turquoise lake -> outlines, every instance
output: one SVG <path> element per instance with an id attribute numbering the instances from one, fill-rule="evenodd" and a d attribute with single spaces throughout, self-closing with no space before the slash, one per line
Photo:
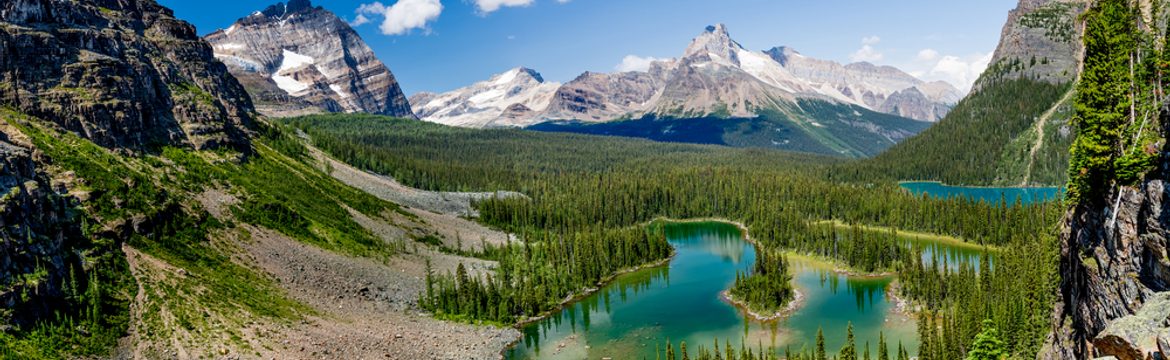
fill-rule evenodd
<path id="1" fill-rule="evenodd" d="M 893 302 L 885 293 L 893 277 L 859 278 L 842 275 L 815 263 L 793 258 L 794 283 L 804 296 L 802 305 L 790 316 L 772 322 L 760 322 L 748 319 L 740 310 L 722 300 L 719 294 L 731 286 L 737 270 L 746 270 L 753 264 L 756 255 L 753 246 L 746 242 L 738 228 L 727 223 L 705 222 L 667 225 L 667 237 L 678 253 L 667 266 L 639 271 L 621 276 L 594 294 L 568 306 L 554 315 L 522 328 L 523 340 L 504 354 L 510 359 L 597 359 L 607 357 L 615 359 L 655 359 L 656 348 L 664 347 L 666 338 L 675 343 L 685 340 L 692 349 L 700 345 L 710 348 L 716 338 L 722 343 L 729 339 L 736 348 L 742 342 L 754 348 L 760 345 L 777 349 L 780 355 L 789 344 L 795 351 L 804 346 L 813 347 L 817 328 L 824 328 L 826 348 L 835 353 L 844 343 L 847 323 L 853 323 L 859 349 L 868 341 L 875 352 L 879 331 L 884 332 L 894 350 L 900 340 L 914 353 L 916 324 L 913 320 L 895 311 Z"/>
<path id="2" fill-rule="evenodd" d="M 1063 196 L 1063 188 L 1055 187 L 971 187 L 945 185 L 938 182 L 903 182 L 899 185 L 916 196 L 920 196 L 924 193 L 937 198 L 947 198 L 959 196 L 963 196 L 973 200 L 987 202 L 995 204 L 1005 201 L 1010 205 L 1018 200 L 1025 204 L 1055 200 Z"/>

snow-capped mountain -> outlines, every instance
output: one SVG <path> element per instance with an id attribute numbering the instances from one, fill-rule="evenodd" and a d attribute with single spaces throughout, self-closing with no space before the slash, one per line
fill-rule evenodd
<path id="1" fill-rule="evenodd" d="M 241 19 L 227 29 L 221 29 L 205 37 L 212 44 L 216 57 L 227 65 L 231 73 L 240 79 L 256 101 L 257 109 L 269 115 L 277 116 L 313 112 L 361 112 L 406 117 L 414 117 L 406 98 L 393 75 L 349 25 L 334 14 L 320 7 L 314 7 L 309 0 L 290 0 L 287 4 L 279 3 Z"/>
<path id="2" fill-rule="evenodd" d="M 413 110 L 421 119 L 452 126 L 483 128 L 488 127 L 522 127 L 533 124 L 539 117 L 536 112 L 544 110 L 561 84 L 553 82 L 545 82 L 540 74 L 530 69 L 522 68 L 515 68 L 479 83 L 442 94 L 420 93 L 411 97 L 410 102 L 413 106 Z"/>
<path id="3" fill-rule="evenodd" d="M 472 127 L 497 126 L 527 126 L 548 121 L 602 122 L 651 116 L 662 118 L 726 117 L 755 117 L 764 112 L 790 108 L 801 99 L 812 99 L 847 105 L 854 105 L 873 111 L 928 122 L 938 121 L 963 96 L 959 90 L 944 82 L 927 83 L 893 67 L 859 63 L 844 65 L 834 62 L 807 57 L 789 48 L 777 47 L 765 52 L 748 50 L 733 40 L 723 24 L 708 27 L 692 41 L 680 58 L 653 62 L 645 72 L 599 73 L 587 72 L 562 86 L 519 84 L 521 90 L 500 89 L 495 79 L 508 78 L 515 70 L 496 76 L 491 80 L 441 95 L 421 94 L 412 99 L 415 112 L 425 120 L 452 125 Z M 522 105 L 510 111 L 504 111 L 514 104 Z M 475 102 L 468 101 L 480 93 L 489 94 L 477 97 Z M 510 96 L 494 96 L 502 91 Z"/>

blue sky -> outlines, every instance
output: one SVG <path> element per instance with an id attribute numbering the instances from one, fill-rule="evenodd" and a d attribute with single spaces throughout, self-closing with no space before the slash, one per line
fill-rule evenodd
<path id="1" fill-rule="evenodd" d="M 927 80 L 945 80 L 965 89 L 982 70 L 995 47 L 1008 11 L 1015 7 L 1017 0 L 907 0 L 885 1 L 839 0 L 385 0 L 316 0 L 313 4 L 323 6 L 350 21 L 357 20 L 359 13 L 369 21 L 355 28 L 395 74 L 407 95 L 420 91 L 445 91 L 464 86 L 520 65 L 537 70 L 549 81 L 568 81 L 585 71 L 610 72 L 622 67 L 624 59 L 677 57 L 708 24 L 725 23 L 734 39 L 750 50 L 762 50 L 786 44 L 806 55 L 846 63 L 857 60 L 896 66 Z M 158 0 L 175 11 L 177 16 L 196 25 L 200 34 L 206 34 L 276 2 L 272 0 Z"/>

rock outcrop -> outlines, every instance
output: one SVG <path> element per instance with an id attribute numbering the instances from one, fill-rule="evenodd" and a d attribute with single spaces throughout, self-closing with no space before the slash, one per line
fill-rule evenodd
<path id="1" fill-rule="evenodd" d="M 998 81 L 1010 79 L 1027 78 L 1055 83 L 1065 83 L 1074 80 L 1080 70 L 1081 48 L 1081 29 L 1077 19 L 1088 7 L 1088 0 L 1020 0 L 1017 8 L 1011 11 L 1002 31 L 999 44 L 988 67 L 974 86 L 975 91 Z"/>
<path id="2" fill-rule="evenodd" d="M 1112 322 L 1099 334 L 1091 341 L 1099 353 L 1114 357 L 1120 360 L 1143 360 L 1157 355 L 1164 359 L 1170 348 L 1167 343 L 1170 337 L 1170 292 L 1164 292 L 1153 295 L 1134 315 L 1124 317 Z"/>
<path id="3" fill-rule="evenodd" d="M 267 115 L 279 116 L 310 112 L 359 112 L 413 118 L 414 114 L 395 77 L 354 30 L 344 21 L 328 10 L 314 6 L 307 0 L 291 0 L 287 4 L 279 3 L 239 20 L 228 28 L 215 31 L 205 37 L 214 46 L 215 56 L 227 64 L 230 71 L 243 82 L 256 101 L 259 109 Z"/>
<path id="4" fill-rule="evenodd" d="M 70 214 L 71 200 L 57 191 L 64 193 L 64 188 L 54 189 L 51 181 L 39 168 L 34 160 L 34 150 L 0 119 L 0 190 L 4 192 L 0 196 L 0 332 L 7 327 L 21 327 L 33 324 L 35 320 L 49 316 L 58 308 L 66 296 L 65 279 L 72 274 L 84 274 L 85 270 L 74 251 L 81 238 L 80 228 Z"/>
<path id="5" fill-rule="evenodd" d="M 1098 199 L 1077 206 L 1066 219 L 1063 229 L 1060 271 L 1062 275 L 1061 298 L 1054 316 L 1054 332 L 1040 359 L 1079 359 L 1095 356 L 1094 339 L 1116 320 L 1137 313 L 1159 292 L 1170 291 L 1170 243 L 1167 226 L 1170 222 L 1170 190 L 1166 186 L 1168 163 L 1163 163 L 1157 171 L 1138 186 L 1114 188 Z"/>
<path id="6" fill-rule="evenodd" d="M 249 143 L 247 133 L 253 121 L 253 106 L 245 90 L 212 55 L 211 47 L 195 34 L 195 27 L 174 17 L 172 11 L 150 0 L 6 0 L 0 4 L 0 104 L 12 106 L 24 113 L 48 120 L 106 147 L 137 149 L 164 144 L 190 146 L 201 149 L 228 146 L 243 148 Z"/>

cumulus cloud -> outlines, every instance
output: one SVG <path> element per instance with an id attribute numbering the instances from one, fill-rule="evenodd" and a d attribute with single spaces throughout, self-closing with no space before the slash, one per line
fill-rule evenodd
<path id="1" fill-rule="evenodd" d="M 527 6 L 532 4 L 535 0 L 474 0 L 474 3 L 483 14 L 487 14 L 496 11 L 503 7 L 510 7 Z"/>
<path id="2" fill-rule="evenodd" d="M 968 90 L 988 66 L 992 56 L 991 52 L 986 54 L 975 55 L 964 58 L 956 56 L 942 56 L 930 71 L 929 75 L 951 83 L 964 90 Z"/>
<path id="3" fill-rule="evenodd" d="M 931 61 L 937 59 L 939 55 L 938 51 L 931 49 L 924 49 L 919 51 L 916 58 L 920 61 Z"/>
<path id="4" fill-rule="evenodd" d="M 363 14 L 358 14 L 353 20 L 349 22 L 349 26 L 355 27 L 363 25 L 367 23 L 369 23 L 370 20 Z"/>
<path id="5" fill-rule="evenodd" d="M 850 55 L 851 62 L 877 62 L 884 59 L 884 54 L 874 48 L 875 45 L 881 42 L 880 36 L 868 36 L 861 39 L 862 47 Z"/>
<path id="6" fill-rule="evenodd" d="M 981 74 L 987 68 L 992 57 L 993 53 L 976 53 L 966 56 L 944 55 L 933 49 L 924 49 L 919 52 L 914 62 L 905 68 L 909 73 L 921 79 L 928 81 L 945 81 L 964 91 L 968 91 Z"/>
<path id="7" fill-rule="evenodd" d="M 653 62 L 662 60 L 664 60 L 652 57 L 642 57 L 634 55 L 628 55 L 623 58 L 622 62 L 615 67 L 616 70 L 621 72 L 640 71 L 644 72 L 648 71 Z"/>
<path id="8" fill-rule="evenodd" d="M 443 10 L 443 6 L 439 0 L 399 0 L 390 6 L 386 6 L 380 2 L 375 2 L 361 5 L 357 10 L 360 19 L 355 19 L 355 23 L 365 17 L 367 23 L 371 20 L 364 15 L 382 16 L 382 22 L 379 27 L 381 32 L 386 35 L 403 35 L 414 29 L 427 29 L 427 24 L 437 19 Z"/>

